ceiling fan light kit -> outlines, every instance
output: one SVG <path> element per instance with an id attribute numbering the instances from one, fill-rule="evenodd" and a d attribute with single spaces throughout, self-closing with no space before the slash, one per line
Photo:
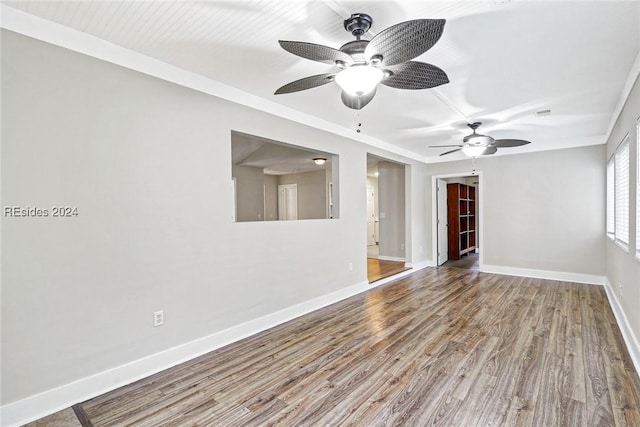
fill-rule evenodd
<path id="1" fill-rule="evenodd" d="M 483 154 L 487 147 L 486 146 L 478 145 L 470 145 L 462 148 L 462 152 L 466 155 L 470 157 L 475 157 L 479 156 Z"/>
<path id="2" fill-rule="evenodd" d="M 284 85 L 275 91 L 276 95 L 301 91 L 324 85 L 335 81 L 342 90 L 341 98 L 344 105 L 350 108 L 359 110 L 368 104 L 375 95 L 379 83 L 393 88 L 411 90 L 431 88 L 450 82 L 444 71 L 433 65 L 411 60 L 430 49 L 442 36 L 445 19 L 422 19 L 403 22 L 392 26 L 380 32 L 370 40 L 360 39 L 371 27 L 373 20 L 369 15 L 357 12 L 344 21 L 344 28 L 357 39 L 346 43 L 340 49 L 304 42 L 279 40 L 280 46 L 287 51 L 298 56 L 338 67 L 334 72 L 303 78 Z"/>
<path id="3" fill-rule="evenodd" d="M 383 71 L 378 68 L 360 64 L 356 64 L 341 71 L 335 76 L 335 81 L 342 89 L 350 95 L 361 96 L 370 93 L 375 90 L 378 84 L 383 79 L 384 75 Z"/>

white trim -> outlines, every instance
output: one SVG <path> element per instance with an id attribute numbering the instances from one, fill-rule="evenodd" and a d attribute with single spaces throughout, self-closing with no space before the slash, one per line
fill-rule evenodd
<path id="1" fill-rule="evenodd" d="M 437 235 L 438 231 L 437 226 L 437 180 L 440 179 L 478 176 L 478 180 L 476 204 L 477 212 L 477 244 L 476 253 L 480 247 L 479 256 L 479 267 L 481 270 L 484 265 L 484 252 L 482 249 L 484 246 L 484 194 L 483 171 L 471 171 L 469 172 L 463 172 L 446 174 L 432 175 L 432 195 L 431 199 L 432 205 L 432 219 L 431 223 L 432 233 L 432 265 L 437 264 Z"/>
<path id="2" fill-rule="evenodd" d="M 378 254 L 377 259 L 381 260 L 402 262 L 406 261 L 406 258 L 402 257 L 396 257 L 379 255 Z"/>
<path id="3" fill-rule="evenodd" d="M 347 128 L 252 94 L 196 73 L 191 72 L 111 43 L 91 35 L 4 5 L 0 3 L 0 27 L 36 39 L 158 78 L 242 105 L 319 129 L 402 156 L 425 163 L 427 158 L 416 153 L 396 146 L 368 135 L 353 132 L 353 128 Z"/>
<path id="4" fill-rule="evenodd" d="M 625 253 L 629 253 L 629 245 L 621 240 L 617 239 L 614 240 L 614 241 L 616 245 L 617 246 L 622 249 Z"/>
<path id="5" fill-rule="evenodd" d="M 215 333 L 207 336 L 110 369 L 0 407 L 0 425 L 5 426 L 22 425 L 71 406 L 79 402 L 92 398 L 169 368 L 224 346 L 343 300 L 387 283 L 414 272 L 423 267 L 418 267 L 373 283 L 361 282 L 313 299 Z"/>
<path id="6" fill-rule="evenodd" d="M 423 261 L 416 263 L 408 263 L 410 262 L 405 263 L 405 267 L 411 268 L 413 272 L 429 267 L 433 267 L 435 266 L 432 261 L 428 260 L 424 261 Z"/>
<path id="7" fill-rule="evenodd" d="M 611 307 L 631 358 L 636 371 L 640 376 L 640 342 L 637 336 L 634 334 L 633 329 L 620 304 L 616 296 L 612 285 L 606 276 L 604 286 Z"/>
<path id="8" fill-rule="evenodd" d="M 615 126 L 630 95 L 636 80 L 637 80 L 640 75 L 640 52 L 639 52 L 632 66 L 622 91 L 619 97 L 613 113 L 612 113 L 609 125 L 603 143 L 606 143 L 610 138 Z"/>
<path id="9" fill-rule="evenodd" d="M 604 285 L 605 281 L 605 276 L 577 273 L 533 269 L 513 267 L 492 265 L 480 265 L 480 271 L 489 273 L 509 275 L 544 279 L 580 283 L 598 285 Z"/>

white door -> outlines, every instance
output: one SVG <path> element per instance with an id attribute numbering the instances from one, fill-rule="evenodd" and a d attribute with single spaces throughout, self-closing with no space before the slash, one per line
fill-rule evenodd
<path id="1" fill-rule="evenodd" d="M 438 257 L 437 264 L 440 265 L 444 264 L 448 259 L 448 229 L 447 206 L 447 182 L 441 179 L 437 179 L 437 227 Z"/>
<path id="2" fill-rule="evenodd" d="M 278 185 L 278 192 L 279 220 L 298 220 L 297 192 L 297 184 Z"/>
<path id="3" fill-rule="evenodd" d="M 371 186 L 367 186 L 367 246 L 375 245 L 376 242 L 375 237 L 375 221 L 374 188 Z"/>

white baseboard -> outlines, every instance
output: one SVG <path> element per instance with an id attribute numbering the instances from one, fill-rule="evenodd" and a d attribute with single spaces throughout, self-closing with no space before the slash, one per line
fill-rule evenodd
<path id="1" fill-rule="evenodd" d="M 490 273 L 509 275 L 544 279 L 580 283 L 599 285 L 604 285 L 605 281 L 605 277 L 603 276 L 578 273 L 561 272 L 555 271 L 531 269 L 513 267 L 490 265 L 484 264 L 480 266 L 480 271 Z"/>
<path id="2" fill-rule="evenodd" d="M 97 396 L 197 357 L 201 355 L 309 313 L 384 284 L 401 276 L 401 274 L 371 284 L 365 281 L 264 316 L 207 336 L 114 368 L 0 407 L 0 426 L 17 426 L 33 421 L 78 403 Z M 416 269 L 403 272 L 410 275 Z"/>
<path id="3" fill-rule="evenodd" d="M 637 372 L 640 376 L 640 341 L 636 335 L 635 335 L 627 317 L 624 312 L 615 294 L 614 289 L 608 278 L 605 278 L 605 282 L 604 286 L 611 307 L 631 358 Z"/>
<path id="4" fill-rule="evenodd" d="M 0 407 L 0 426 L 18 426 L 38 419 L 86 400 L 102 394 L 192 359 L 206 353 L 330 305 L 350 297 L 380 286 L 429 266 L 429 260 L 411 265 L 412 269 L 372 283 L 362 282 L 264 316 L 207 336 L 114 368 Z"/>
<path id="5" fill-rule="evenodd" d="M 435 265 L 432 261 L 428 260 L 424 261 L 423 261 L 416 263 L 405 263 L 405 266 L 413 269 L 413 272 L 429 267 L 434 267 Z"/>
<path id="6" fill-rule="evenodd" d="M 382 260 L 389 261 L 393 261 L 404 262 L 405 260 L 405 258 L 399 257 L 395 257 L 378 255 L 377 259 Z"/>

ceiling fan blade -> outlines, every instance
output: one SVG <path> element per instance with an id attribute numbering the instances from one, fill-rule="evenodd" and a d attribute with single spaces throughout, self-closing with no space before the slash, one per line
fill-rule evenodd
<path id="1" fill-rule="evenodd" d="M 491 155 L 496 153 L 497 152 L 497 148 L 494 146 L 490 146 L 485 149 L 485 151 L 481 154 L 484 155 Z"/>
<path id="2" fill-rule="evenodd" d="M 341 61 L 347 64 L 352 64 L 353 60 L 350 55 L 337 49 L 322 45 L 304 42 L 279 40 L 279 44 L 283 49 L 295 55 L 308 59 L 329 64 L 336 65 L 336 61 Z"/>
<path id="3" fill-rule="evenodd" d="M 441 38 L 446 20 L 442 19 L 421 19 L 403 22 L 392 26 L 382 31 L 372 38 L 365 50 L 365 57 L 369 60 L 376 55 L 382 56 L 381 65 L 393 65 L 408 61 L 420 55 L 430 49 Z"/>
<path id="4" fill-rule="evenodd" d="M 500 148 L 507 147 L 515 147 L 525 145 L 530 143 L 530 141 L 523 140 L 517 139 L 499 139 L 494 142 L 491 146 Z"/>
<path id="5" fill-rule="evenodd" d="M 404 63 L 392 66 L 386 68 L 394 73 L 391 76 L 381 81 L 381 83 L 387 86 L 399 89 L 404 89 L 413 90 L 431 88 L 444 84 L 449 83 L 448 75 L 440 68 L 430 64 L 416 61 L 409 61 Z"/>
<path id="6" fill-rule="evenodd" d="M 374 90 L 371 92 L 363 95 L 357 96 L 359 95 L 351 95 L 343 91 L 341 95 L 342 101 L 344 105 L 350 108 L 358 110 L 362 109 L 365 106 L 374 98 L 376 91 Z"/>
<path id="7" fill-rule="evenodd" d="M 329 83 L 333 81 L 335 73 L 328 73 L 326 74 L 316 75 L 300 79 L 289 83 L 283 86 L 276 90 L 274 94 L 276 95 L 295 92 L 309 89 L 323 85 Z"/>
<path id="8" fill-rule="evenodd" d="M 426 148 L 436 148 L 453 147 L 463 147 L 463 145 L 458 144 L 456 145 L 445 145 L 429 146 Z"/>
<path id="9" fill-rule="evenodd" d="M 443 156 L 449 154 L 459 151 L 461 151 L 461 148 L 456 149 L 452 150 L 451 150 L 443 153 L 438 156 Z"/>

